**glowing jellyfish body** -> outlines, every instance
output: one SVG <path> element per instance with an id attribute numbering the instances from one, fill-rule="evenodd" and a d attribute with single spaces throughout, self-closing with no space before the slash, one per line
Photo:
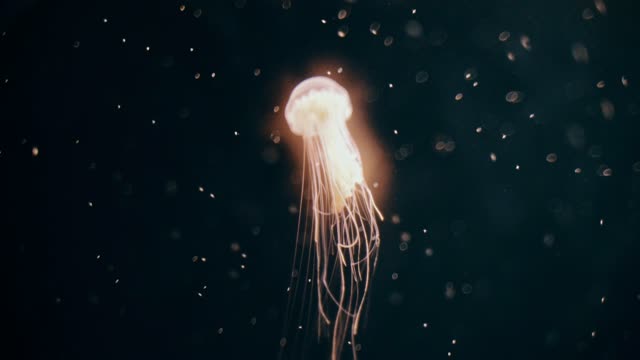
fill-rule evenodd
<path id="1" fill-rule="evenodd" d="M 331 345 L 331 360 L 339 359 L 347 336 L 351 339 L 353 357 L 357 357 L 355 340 L 373 273 L 377 263 L 380 238 L 376 215 L 382 217 L 375 204 L 370 190 L 364 180 L 361 157 L 346 124 L 352 113 L 352 105 L 347 91 L 333 80 L 325 77 L 313 77 L 302 82 L 293 90 L 285 110 L 285 117 L 293 133 L 302 137 L 304 145 L 303 177 L 302 192 L 309 191 L 310 208 L 300 214 L 308 214 L 309 226 L 299 227 L 299 231 L 306 232 L 298 239 L 307 240 L 311 244 L 297 244 L 298 248 L 310 245 L 316 256 L 312 255 L 318 313 L 319 332 L 327 331 Z"/>

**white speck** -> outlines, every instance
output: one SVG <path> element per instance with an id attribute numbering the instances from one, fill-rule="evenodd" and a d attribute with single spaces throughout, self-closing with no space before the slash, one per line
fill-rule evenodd
<path id="1" fill-rule="evenodd" d="M 534 119 L 535 118 L 535 114 L 533 113 L 532 112 L 529 116 L 529 119 Z"/>
<path id="2" fill-rule="evenodd" d="M 395 135 L 398 135 L 398 130 L 394 129 L 393 132 Z"/>
<path id="3" fill-rule="evenodd" d="M 321 23 L 324 24 L 328 23 L 327 22 L 325 19 L 321 19 Z"/>
<path id="4" fill-rule="evenodd" d="M 473 84 L 473 87 L 477 87 L 479 83 L 477 82 L 479 81 L 475 81 Z"/>
<path id="5" fill-rule="evenodd" d="M 606 298 L 604 295 L 601 299 L 601 304 L 604 304 L 606 300 Z"/>
<path id="6" fill-rule="evenodd" d="M 88 206 L 91 207 L 95 206 L 94 205 L 93 202 L 88 202 Z"/>
<path id="7" fill-rule="evenodd" d="M 122 43 L 126 43 L 126 38 L 122 38 Z"/>
<path id="8" fill-rule="evenodd" d="M 417 10 L 418 9 L 413 8 L 415 9 L 412 9 L 412 13 L 411 11 L 412 14 L 416 14 Z"/>
<path id="9" fill-rule="evenodd" d="M 215 199 L 215 195 L 212 193 L 210 193 L 209 196 L 210 198 Z"/>
<path id="10" fill-rule="evenodd" d="M 203 192 L 204 190 L 205 189 L 201 186 L 199 186 L 198 189 L 199 192 Z"/>
<path id="11" fill-rule="evenodd" d="M 394 87 L 393 83 L 390 83 L 388 84 L 389 88 L 393 88 Z"/>
<path id="12" fill-rule="evenodd" d="M 118 279 L 116 279 L 115 282 L 115 284 L 118 284 L 120 280 Z"/>
<path id="13" fill-rule="evenodd" d="M 603 227 L 604 221 L 604 219 L 600 219 L 599 223 L 601 227 L 602 225 Z"/>
<path id="14" fill-rule="evenodd" d="M 592 331 L 591 333 L 591 337 L 595 337 L 596 335 L 596 331 Z"/>
<path id="15" fill-rule="evenodd" d="M 426 322 L 422 324 L 423 328 L 427 328 L 428 326 L 428 322 L 427 324 Z"/>
<path id="16" fill-rule="evenodd" d="M 239 136 L 239 132 L 238 131 L 234 131 L 234 135 L 237 136 Z"/>
<path id="17" fill-rule="evenodd" d="M 461 93 L 459 93 L 455 95 L 455 100 L 458 101 L 462 100 L 463 96 L 463 94 Z"/>
<path id="18" fill-rule="evenodd" d="M 119 104 L 117 104 L 117 108 L 118 110 L 121 109 L 121 105 Z"/>
<path id="19" fill-rule="evenodd" d="M 96 258 L 98 261 L 101 257 L 101 255 L 97 255 Z"/>
<path id="20" fill-rule="evenodd" d="M 103 18 L 103 23 L 107 23 L 108 21 L 108 19 L 107 18 Z"/>
<path id="21" fill-rule="evenodd" d="M 148 46 L 146 46 L 146 50 L 147 52 L 150 51 L 150 47 Z"/>
<path id="22" fill-rule="evenodd" d="M 576 168 L 574 171 L 574 173 L 579 174 L 583 171 L 582 170 L 581 168 Z"/>
<path id="23" fill-rule="evenodd" d="M 516 170 L 520 170 L 520 166 L 518 165 L 516 165 L 515 168 Z"/>
<path id="24" fill-rule="evenodd" d="M 190 52 L 194 52 L 194 48 L 191 47 L 189 50 Z"/>
<path id="25" fill-rule="evenodd" d="M 477 127 L 475 131 L 477 131 L 475 132 L 479 134 L 483 131 L 482 127 Z"/>
<path id="26" fill-rule="evenodd" d="M 492 162 L 496 162 L 497 158 L 496 154 L 492 152 L 491 154 L 490 152 L 490 159 Z"/>
<path id="27" fill-rule="evenodd" d="M 398 278 L 398 273 L 393 272 L 391 278 L 392 276 L 392 280 L 397 280 Z"/>
<path id="28" fill-rule="evenodd" d="M 223 333 L 224 329 L 222 327 L 218 329 L 217 333 L 220 335 Z"/>
<path id="29" fill-rule="evenodd" d="M 454 346 L 457 342 L 457 340 L 455 339 L 454 340 L 453 338 L 452 343 Z"/>
<path id="30" fill-rule="evenodd" d="M 424 235 L 425 234 L 429 231 L 425 228 L 423 230 Z"/>
<path id="31" fill-rule="evenodd" d="M 216 73 L 214 72 L 211 73 L 211 78 L 215 78 L 216 77 Z"/>
<path id="32" fill-rule="evenodd" d="M 151 122 L 154 126 L 156 124 L 156 120 L 151 120 Z"/>

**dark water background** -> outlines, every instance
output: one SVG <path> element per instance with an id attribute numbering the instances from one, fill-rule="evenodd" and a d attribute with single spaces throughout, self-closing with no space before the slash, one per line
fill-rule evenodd
<path id="1" fill-rule="evenodd" d="M 283 81 L 301 81 L 318 59 L 334 59 L 344 70 L 326 66 L 336 80 L 354 78 L 366 85 L 367 117 L 392 168 L 385 196 L 381 257 L 362 337 L 361 359 L 448 359 L 498 359 L 640 359 L 640 201 L 640 121 L 638 5 L 633 1 L 605 1 L 606 10 L 592 1 L 295 1 L 268 0 L 204 1 L 28 1 L 0 4 L 0 202 L 5 208 L 2 243 L 9 260 L 3 296 L 11 301 L 3 321 L 9 332 L 8 359 L 275 359 L 278 355 L 297 217 L 289 209 L 298 202 L 298 188 L 291 180 L 296 166 L 283 141 L 289 136 L 283 117 Z M 326 359 L 325 347 L 310 343 L 305 358 Z M 509 91 L 520 91 L 522 101 L 511 104 L 504 99 Z M 374 21 L 382 24 L 376 36 L 369 29 Z M 504 43 L 497 38 L 506 30 L 511 36 Z M 346 19 L 337 19 L 340 9 L 348 11 Z"/>

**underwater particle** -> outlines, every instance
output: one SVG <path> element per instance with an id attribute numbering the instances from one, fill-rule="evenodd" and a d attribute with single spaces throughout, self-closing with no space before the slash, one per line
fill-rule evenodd
<path id="1" fill-rule="evenodd" d="M 515 61 L 516 58 L 514 53 L 512 52 L 507 52 L 507 56 L 508 60 L 512 62 Z"/>
<path id="2" fill-rule="evenodd" d="M 582 13 L 582 19 L 586 20 L 590 20 L 593 19 L 594 15 L 594 14 L 591 8 L 585 8 Z"/>
<path id="3" fill-rule="evenodd" d="M 378 22 L 374 22 L 370 25 L 369 29 L 370 33 L 374 35 L 378 35 L 379 29 L 380 31 L 381 24 Z"/>
<path id="4" fill-rule="evenodd" d="M 392 45 L 394 41 L 394 40 L 393 36 L 386 36 L 383 42 L 384 46 L 388 47 Z"/>
<path id="5" fill-rule="evenodd" d="M 546 233 L 543 237 L 543 243 L 545 246 L 545 247 L 549 248 L 553 246 L 555 242 L 555 238 L 554 234 L 550 233 Z"/>
<path id="6" fill-rule="evenodd" d="M 499 41 L 504 42 L 505 42 L 509 39 L 511 35 L 510 32 L 506 31 L 502 31 L 498 36 Z"/>
<path id="7" fill-rule="evenodd" d="M 420 38 L 423 34 L 423 27 L 421 23 L 415 20 L 409 20 L 405 26 L 405 31 L 408 36 L 412 38 Z"/>
<path id="8" fill-rule="evenodd" d="M 629 83 L 629 81 L 627 77 L 626 76 L 622 76 L 621 78 L 621 82 L 624 87 L 628 87 Z"/>
<path id="9" fill-rule="evenodd" d="M 520 38 L 520 43 L 523 48 L 528 51 L 531 51 L 531 42 L 530 38 L 526 35 L 522 35 Z"/>
<path id="10" fill-rule="evenodd" d="M 587 48 L 581 43 L 577 42 L 572 45 L 571 52 L 574 59 L 577 63 L 587 64 L 589 61 L 589 54 Z"/>
<path id="11" fill-rule="evenodd" d="M 602 15 L 606 15 L 607 14 L 607 10 L 604 0 L 594 0 L 594 4 L 596 8 Z"/>
<path id="12" fill-rule="evenodd" d="M 454 99 L 457 101 L 459 101 L 463 99 L 463 95 L 462 93 L 458 93 L 456 94 Z"/>
<path id="13" fill-rule="evenodd" d="M 255 68 L 253 72 L 254 76 L 257 77 L 261 75 L 261 69 L 259 68 Z"/>
<path id="14" fill-rule="evenodd" d="M 512 104 L 518 103 L 522 101 L 524 97 L 523 93 L 519 91 L 511 90 L 513 91 L 509 91 L 505 96 L 505 100 L 509 103 L 513 103 Z"/>
<path id="15" fill-rule="evenodd" d="M 199 19 L 202 14 L 202 9 L 196 9 L 193 14 L 194 17 Z"/>
<path id="16" fill-rule="evenodd" d="M 490 156 L 490 160 L 493 162 L 496 162 L 497 161 L 497 157 L 495 153 L 491 152 L 489 158 Z"/>
<path id="17" fill-rule="evenodd" d="M 349 29 L 350 28 L 346 25 L 343 25 L 338 28 L 337 33 L 338 37 L 343 38 L 344 38 L 348 35 Z"/>
<path id="18" fill-rule="evenodd" d="M 314 277 L 319 326 L 322 334 L 326 334 L 330 339 L 331 359 L 338 359 L 347 338 L 354 344 L 372 278 L 376 267 L 380 242 L 378 218 L 383 219 L 366 184 L 359 151 L 346 125 L 352 114 L 352 104 L 347 90 L 330 78 L 318 76 L 304 80 L 294 88 L 285 108 L 285 118 L 292 132 L 303 139 L 303 161 L 302 200 L 308 193 L 309 202 L 301 201 L 302 210 L 299 214 L 309 214 L 307 219 L 300 215 L 293 268 L 299 267 L 305 253 L 303 244 L 313 244 L 315 268 Z M 357 358 L 356 350 L 352 347 L 352 357 Z"/>
<path id="19" fill-rule="evenodd" d="M 464 79 L 468 81 L 475 80 L 477 76 L 477 72 L 475 68 L 468 68 L 464 73 Z"/>
<path id="20" fill-rule="evenodd" d="M 548 153 L 546 157 L 546 161 L 550 163 L 555 163 L 558 159 L 558 157 L 556 153 Z"/>
<path id="21" fill-rule="evenodd" d="M 429 80 L 429 75 L 427 71 L 421 70 L 416 73 L 415 78 L 416 83 L 421 84 L 427 82 L 428 78 Z"/>
<path id="22" fill-rule="evenodd" d="M 292 5 L 292 1 L 290 0 L 282 0 L 282 9 L 286 10 L 290 9 Z"/>
<path id="23" fill-rule="evenodd" d="M 600 89 L 604 88 L 605 86 L 605 82 L 603 81 L 599 81 L 596 85 L 597 88 Z"/>
<path id="24" fill-rule="evenodd" d="M 344 20 L 348 15 L 348 13 L 346 9 L 341 9 L 338 13 L 338 19 L 340 20 Z"/>
<path id="25" fill-rule="evenodd" d="M 179 6 L 179 10 L 182 12 L 185 11 L 186 7 L 184 4 L 182 4 Z"/>
<path id="26" fill-rule="evenodd" d="M 579 168 L 575 168 L 574 171 L 575 174 L 580 174 L 582 171 L 582 169 L 578 167 Z"/>
<path id="27" fill-rule="evenodd" d="M 434 252 L 434 250 L 433 249 L 429 247 L 430 248 L 425 249 L 425 255 L 429 257 L 433 256 Z"/>
<path id="28" fill-rule="evenodd" d="M 77 49 L 77 47 L 78 49 L 80 45 L 80 41 L 77 41 L 77 40 L 73 42 L 73 47 Z"/>
<path id="29" fill-rule="evenodd" d="M 33 157 L 37 157 L 38 156 L 40 152 L 38 147 L 36 146 L 34 146 L 33 148 L 32 146 L 31 153 Z"/>
<path id="30" fill-rule="evenodd" d="M 194 78 L 195 79 L 197 80 L 200 79 L 200 75 L 201 77 L 200 73 L 195 73 Z"/>
<path id="31" fill-rule="evenodd" d="M 600 103 L 600 107 L 602 114 L 606 121 L 607 120 L 612 120 L 615 114 L 615 108 L 613 104 L 610 100 L 606 99 L 602 99 Z"/>

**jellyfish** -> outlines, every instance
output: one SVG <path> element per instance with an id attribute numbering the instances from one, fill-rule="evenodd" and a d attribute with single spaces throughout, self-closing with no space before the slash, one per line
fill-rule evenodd
<path id="1" fill-rule="evenodd" d="M 285 117 L 292 132 L 303 139 L 301 208 L 298 223 L 298 235 L 294 260 L 294 270 L 306 252 L 311 292 L 317 305 L 317 326 L 319 336 L 328 336 L 330 348 L 330 359 L 335 360 L 341 357 L 346 339 L 350 340 L 353 359 L 357 358 L 357 348 L 355 338 L 361 325 L 363 312 L 378 259 L 380 240 L 378 218 L 382 221 L 383 217 L 376 205 L 371 192 L 365 181 L 360 153 L 347 127 L 347 123 L 352 113 L 352 105 L 348 92 L 334 80 L 326 77 L 313 77 L 303 81 L 294 88 L 285 109 Z"/>

